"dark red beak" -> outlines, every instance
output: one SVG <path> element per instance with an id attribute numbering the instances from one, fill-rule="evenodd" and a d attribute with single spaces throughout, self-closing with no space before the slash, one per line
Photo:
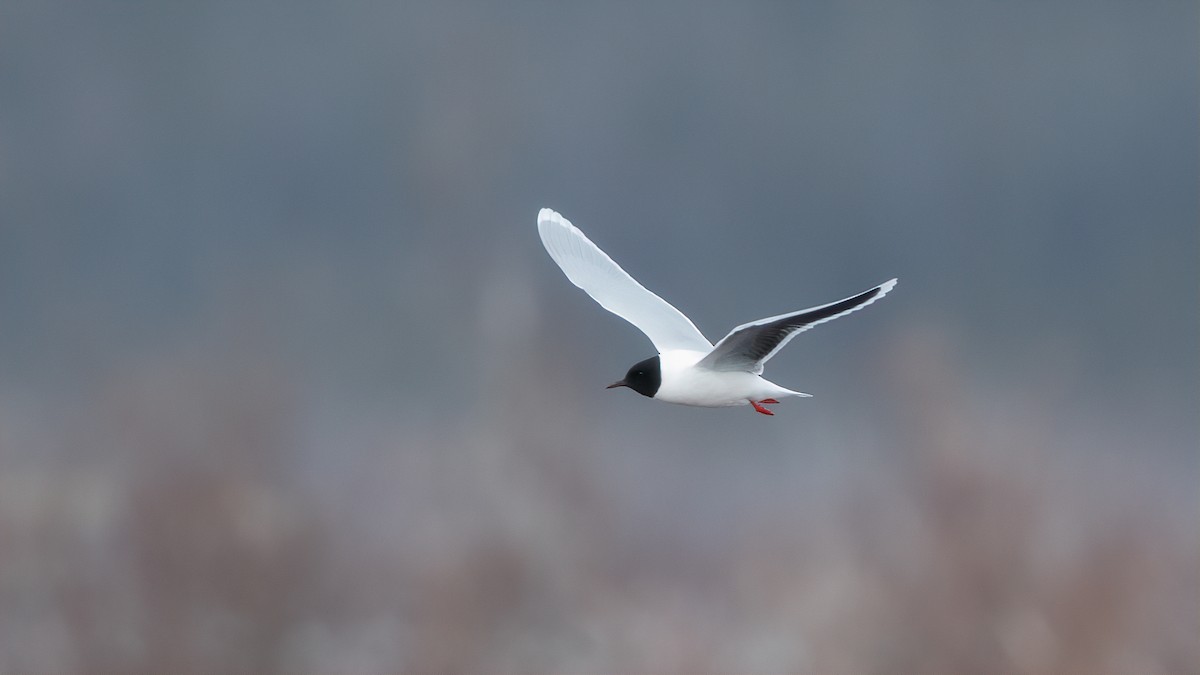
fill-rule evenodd
<path id="1" fill-rule="evenodd" d="M 609 389 L 620 387 L 626 387 L 628 386 L 625 380 L 620 380 L 609 385 L 604 388 Z"/>

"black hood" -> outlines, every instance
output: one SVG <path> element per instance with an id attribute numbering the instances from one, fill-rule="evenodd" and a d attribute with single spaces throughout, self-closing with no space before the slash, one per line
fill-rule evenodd
<path id="1" fill-rule="evenodd" d="M 660 359 L 657 355 L 633 365 L 628 371 L 624 379 L 612 384 L 608 388 L 625 386 L 645 396 L 653 398 L 661 386 L 661 370 Z"/>

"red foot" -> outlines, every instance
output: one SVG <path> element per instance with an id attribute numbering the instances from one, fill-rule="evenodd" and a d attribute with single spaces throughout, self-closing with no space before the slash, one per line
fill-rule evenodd
<path id="1" fill-rule="evenodd" d="M 778 400 L 771 398 L 766 398 L 768 399 L 764 399 L 759 403 L 768 404 L 778 404 L 779 402 Z"/>
<path id="2" fill-rule="evenodd" d="M 774 413 L 768 409 L 764 407 L 758 402 L 751 400 L 750 399 L 750 403 L 756 411 L 762 414 L 770 416 L 774 416 Z M 771 399 L 765 399 L 762 403 L 776 403 L 778 402 Z"/>

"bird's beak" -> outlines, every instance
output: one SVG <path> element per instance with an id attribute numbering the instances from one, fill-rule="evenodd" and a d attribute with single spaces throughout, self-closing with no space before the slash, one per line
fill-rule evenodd
<path id="1" fill-rule="evenodd" d="M 628 386 L 624 379 L 611 384 L 606 387 L 606 389 L 610 389 L 620 387 L 624 387 Z"/>

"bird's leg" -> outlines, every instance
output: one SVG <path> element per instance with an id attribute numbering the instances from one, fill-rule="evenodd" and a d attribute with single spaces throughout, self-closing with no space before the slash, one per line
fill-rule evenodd
<path id="1" fill-rule="evenodd" d="M 760 403 L 765 404 L 777 404 L 780 402 L 779 401 L 773 398 L 769 398 L 765 399 L 761 399 Z"/>
<path id="2" fill-rule="evenodd" d="M 774 413 L 753 400 L 749 400 L 750 403 L 756 411 L 762 414 L 770 416 L 774 416 Z M 772 399 L 766 399 L 762 403 L 773 402 Z"/>

